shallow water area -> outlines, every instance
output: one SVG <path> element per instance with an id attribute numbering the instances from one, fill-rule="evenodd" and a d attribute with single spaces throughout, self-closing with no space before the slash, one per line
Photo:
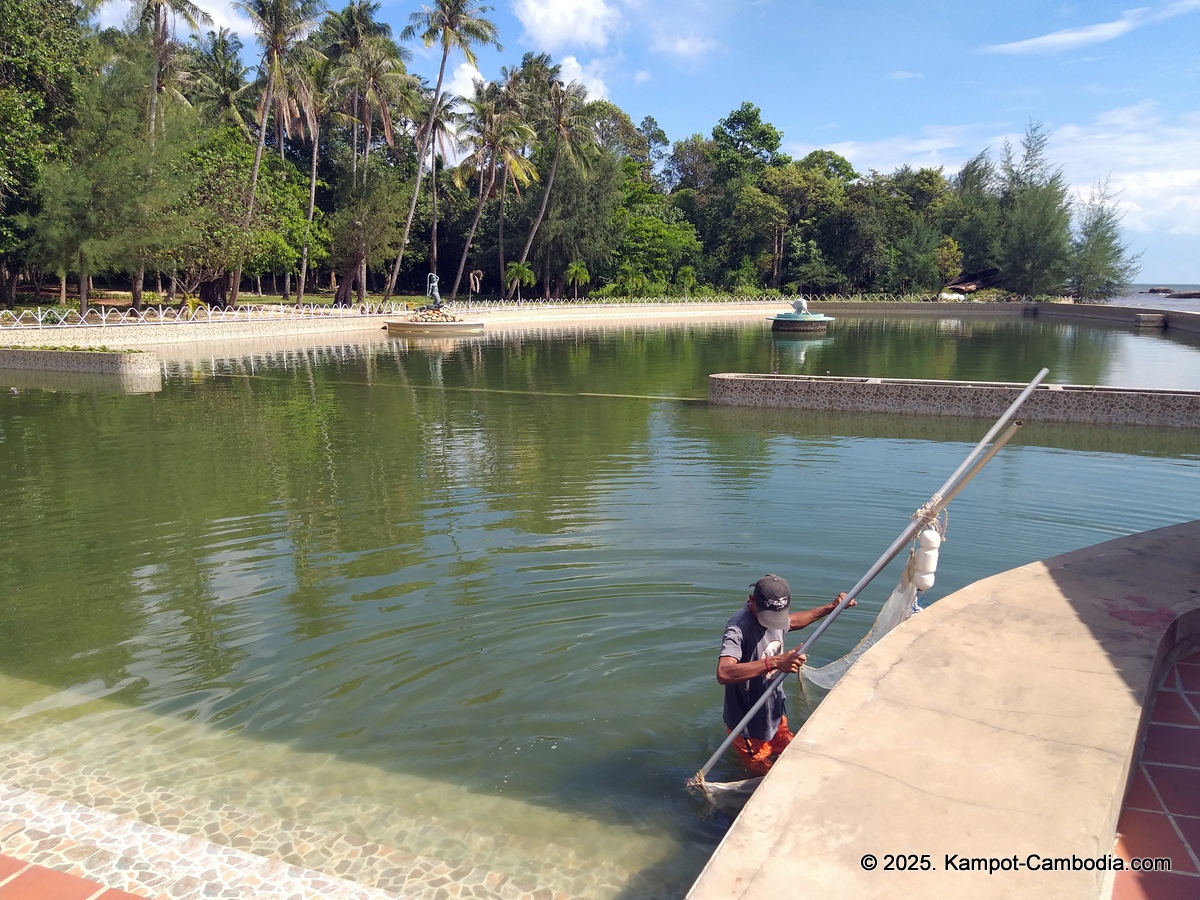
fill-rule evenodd
<path id="1" fill-rule="evenodd" d="M 195 798 L 246 814 L 262 831 L 287 820 L 583 897 L 681 897 L 726 826 L 682 787 L 724 736 L 714 672 L 721 631 L 759 574 L 775 571 L 789 580 L 799 603 L 818 605 L 855 582 L 991 423 L 715 409 L 705 403 L 708 373 L 732 371 L 1025 381 L 1046 364 L 1052 382 L 1194 388 L 1200 381 L 1200 345 L 1159 334 L 1026 320 L 889 321 L 845 318 L 814 342 L 773 338 L 765 321 L 524 330 L 437 342 L 370 335 L 320 345 L 176 348 L 165 354 L 163 391 L 144 395 L 28 389 L 0 396 L 0 539 L 9 550 L 0 561 L 0 713 L 4 766 L 16 776 L 58 759 L 62 784 L 88 783 L 90 768 L 189 808 Z M 931 600 L 1002 569 L 1123 534 L 1196 518 L 1200 486 L 1196 435 L 1162 430 L 1028 426 L 951 506 L 949 539 Z M 897 578 L 889 569 L 829 631 L 813 656 L 832 660 L 858 641 Z M 789 703 L 801 719 L 807 702 L 792 682 Z M 713 776 L 738 777 L 730 763 Z"/>

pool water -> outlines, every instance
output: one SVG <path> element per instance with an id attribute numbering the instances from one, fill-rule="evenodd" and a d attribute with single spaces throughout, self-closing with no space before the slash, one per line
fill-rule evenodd
<path id="1" fill-rule="evenodd" d="M 171 351 L 162 392 L 145 394 L 23 390 L 0 394 L 0 713 L 11 758 L 53 755 L 160 788 L 497 871 L 564 892 L 591 897 L 681 896 L 728 825 L 682 787 L 724 737 L 714 666 L 723 626 L 761 573 L 787 577 L 800 604 L 819 605 L 856 582 L 989 427 L 990 422 L 711 408 L 704 402 L 708 373 L 737 371 L 1027 381 L 1045 364 L 1051 382 L 1175 388 L 1200 385 L 1200 346 L 1158 335 L 1035 322 L 846 321 L 816 341 L 772 339 L 764 321 L 516 332 L 437 342 L 371 336 L 315 348 Z M 1029 424 L 952 505 L 938 579 L 927 602 L 992 573 L 1114 537 L 1196 518 L 1200 501 L 1200 440 L 1190 431 Z M 890 567 L 811 651 L 820 663 L 844 653 L 864 634 L 899 573 Z M 813 701 L 789 686 L 794 720 Z M 712 777 L 738 776 L 729 760 Z"/>

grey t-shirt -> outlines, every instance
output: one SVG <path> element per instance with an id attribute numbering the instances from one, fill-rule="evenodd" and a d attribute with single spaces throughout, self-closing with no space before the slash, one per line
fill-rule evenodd
<path id="1" fill-rule="evenodd" d="M 764 628 L 748 607 L 743 607 L 741 611 L 728 620 L 723 637 L 720 656 L 733 658 L 742 664 L 783 653 L 784 630 Z M 734 729 L 763 692 L 769 677 L 760 675 L 744 682 L 725 685 L 723 718 L 727 728 Z M 786 711 L 786 699 L 782 678 L 767 700 L 751 719 L 742 732 L 746 736 L 761 740 L 769 740 L 773 738 Z"/>

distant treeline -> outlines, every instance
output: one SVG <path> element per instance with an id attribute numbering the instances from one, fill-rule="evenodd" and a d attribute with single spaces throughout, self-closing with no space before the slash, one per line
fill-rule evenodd
<path id="1" fill-rule="evenodd" d="M 441 275 L 440 295 L 642 296 L 785 293 L 932 292 L 966 273 L 995 270 L 988 283 L 1019 295 L 1062 294 L 1098 299 L 1118 293 L 1137 271 L 1105 184 L 1098 182 L 1089 198 L 1071 198 L 1061 172 L 1046 157 L 1047 132 L 1031 123 L 1020 146 L 981 152 L 951 177 L 932 167 L 860 174 L 841 155 L 820 149 L 796 161 L 780 151 L 783 135 L 748 101 L 719 121 L 710 133 L 671 142 L 651 116 L 637 125 L 614 103 L 593 99 L 547 55 L 527 54 L 493 83 L 476 82 L 470 97 L 454 97 L 443 86 L 448 61 L 500 38 L 479 0 L 435 0 L 414 12 L 400 36 L 378 20 L 379 3 L 360 0 L 333 12 L 314 0 L 241 0 L 236 4 L 255 26 L 261 53 L 254 72 L 242 64 L 242 43 L 187 0 L 136 0 L 129 31 L 95 29 L 84 9 L 66 0 L 0 0 L 0 266 L 5 304 L 13 305 L 20 280 L 77 282 L 84 307 L 91 276 L 131 288 L 137 305 L 148 282 L 173 302 L 187 295 L 220 306 L 263 282 L 290 300 L 336 285 L 340 304 L 372 294 L 423 293 L 431 270 Z M 406 71 L 416 40 L 442 49 L 438 80 L 431 86 Z"/>

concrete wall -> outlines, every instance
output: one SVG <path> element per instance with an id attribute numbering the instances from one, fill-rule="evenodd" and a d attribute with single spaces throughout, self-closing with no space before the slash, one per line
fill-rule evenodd
<path id="1" fill-rule="evenodd" d="M 709 376 L 709 402 L 717 405 L 786 408 L 830 411 L 997 418 L 1016 398 L 1025 385 L 1000 383 L 782 375 L 723 374 Z M 1200 427 L 1200 391 L 1159 391 L 1063 385 L 1039 386 L 1023 405 L 1019 415 L 1025 420 L 1157 426 Z"/>
<path id="2" fill-rule="evenodd" d="M 1107 542 L 993 576 L 940 600 L 893 631 L 868 651 L 817 708 L 740 814 L 688 895 L 693 900 L 756 898 L 781 891 L 807 897 L 992 899 L 1101 898 L 1112 885 L 1105 870 L 1030 871 L 1029 858 L 1097 860 L 1112 854 L 1116 823 L 1162 673 L 1200 644 L 1200 521 Z M 1020 870 L 989 872 L 950 869 L 971 858 L 1020 861 Z M 901 855 L 907 870 L 887 870 L 887 855 Z"/>
<path id="3" fill-rule="evenodd" d="M 52 326 L 45 328 L 25 327 L 0 329 L 0 344 L 19 346 L 71 345 L 121 347 L 214 341 L 230 341 L 296 335 L 315 335 L 380 329 L 389 316 L 364 314 L 322 318 L 264 318 L 222 322 L 202 322 L 179 324 L 133 324 L 70 327 Z"/>
<path id="4" fill-rule="evenodd" d="M 1057 304 L 1047 303 L 1034 306 L 1038 318 L 1101 322 L 1125 326 L 1137 326 L 1137 316 L 1162 315 L 1164 327 L 1169 331 L 1190 334 L 1200 334 L 1200 313 L 1175 311 L 1160 309 L 1081 304 Z"/>

